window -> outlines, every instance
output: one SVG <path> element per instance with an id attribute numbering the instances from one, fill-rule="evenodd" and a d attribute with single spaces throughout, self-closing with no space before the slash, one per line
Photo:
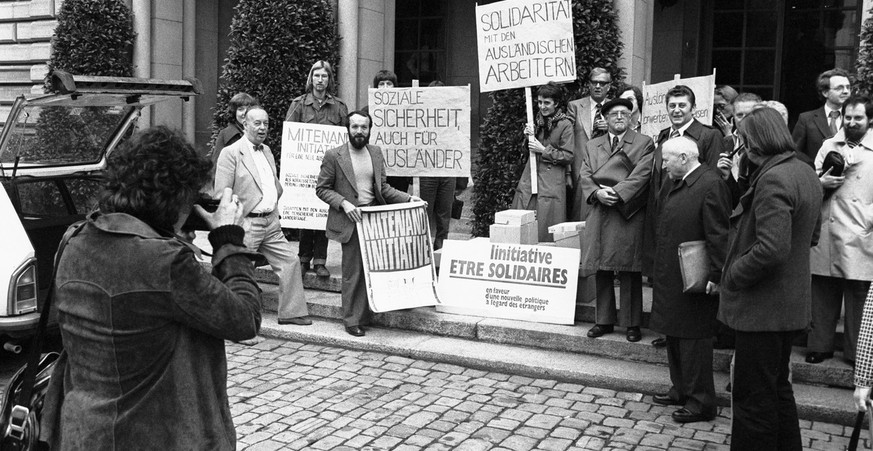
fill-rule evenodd
<path id="1" fill-rule="evenodd" d="M 398 86 L 411 86 L 413 79 L 417 79 L 423 87 L 435 80 L 445 81 L 446 75 L 446 2 L 423 0 L 404 0 L 396 2 L 395 65 L 394 72 L 398 75 Z"/>

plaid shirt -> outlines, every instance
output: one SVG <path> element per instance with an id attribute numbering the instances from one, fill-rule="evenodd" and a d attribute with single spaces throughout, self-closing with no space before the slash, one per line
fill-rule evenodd
<path id="1" fill-rule="evenodd" d="M 873 285 L 872 283 L 864 304 L 863 313 L 856 351 L 856 360 L 854 382 L 855 386 L 860 387 L 873 387 Z"/>

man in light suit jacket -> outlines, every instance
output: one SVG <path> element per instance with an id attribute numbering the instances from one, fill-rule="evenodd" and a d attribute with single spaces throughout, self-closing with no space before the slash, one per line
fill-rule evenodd
<path id="1" fill-rule="evenodd" d="M 843 104 L 851 94 L 851 84 L 847 72 L 841 69 L 831 69 L 820 74 L 817 81 L 818 92 L 826 102 L 821 108 L 801 113 L 791 133 L 798 153 L 802 153 L 808 157 L 808 161 L 813 161 L 825 140 L 834 136 L 842 126 L 843 122 L 841 110 Z"/>
<path id="2" fill-rule="evenodd" d="M 245 244 L 248 248 L 264 255 L 279 278 L 279 295 L 278 324 L 311 325 L 302 282 L 301 264 L 281 230 L 278 212 L 278 201 L 282 193 L 282 186 L 277 177 L 275 161 L 269 147 L 263 144 L 269 127 L 268 113 L 261 107 L 253 106 L 246 112 L 244 124 L 244 137 L 222 150 L 217 163 L 215 182 L 215 192 L 220 193 L 227 187 L 231 188 L 243 204 Z"/>
<path id="3" fill-rule="evenodd" d="M 365 332 L 362 326 L 367 323 L 369 312 L 361 249 L 355 224 L 363 218 L 359 207 L 407 202 L 420 199 L 397 190 L 387 184 L 384 159 L 380 147 L 368 145 L 372 119 L 368 114 L 358 110 L 348 114 L 349 143 L 329 150 L 323 158 L 316 188 L 316 195 L 330 206 L 326 226 L 326 236 L 342 244 L 342 269 L 343 277 L 341 295 L 344 324 L 347 332 L 354 336 L 363 336 Z"/>
<path id="4" fill-rule="evenodd" d="M 607 130 L 607 123 L 601 111 L 602 106 L 606 101 L 612 82 L 611 74 L 604 68 L 594 67 L 589 74 L 589 96 L 569 102 L 567 108 L 568 115 L 574 117 L 574 159 L 572 167 L 572 177 L 573 185 L 568 196 L 568 203 L 571 207 L 569 215 L 572 221 L 583 221 L 587 215 L 588 208 L 578 185 L 578 178 L 580 174 L 585 151 L 588 140 L 605 134 Z"/>

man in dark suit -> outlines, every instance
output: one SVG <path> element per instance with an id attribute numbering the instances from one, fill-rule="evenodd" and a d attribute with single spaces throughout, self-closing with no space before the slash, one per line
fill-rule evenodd
<path id="1" fill-rule="evenodd" d="M 810 161 L 814 160 L 825 139 L 832 138 L 842 126 L 843 121 L 841 113 L 842 104 L 851 96 L 851 85 L 848 72 L 841 69 L 831 69 L 820 74 L 817 80 L 817 92 L 826 102 L 821 108 L 801 113 L 794 127 L 792 135 L 797 151 L 807 156 Z"/>
<path id="2" fill-rule="evenodd" d="M 654 396 L 654 401 L 659 404 L 684 406 L 671 414 L 674 420 L 681 423 L 713 420 L 717 412 L 712 368 L 713 362 L 712 336 L 715 330 L 718 305 L 717 293 L 728 241 L 730 194 L 726 184 L 715 171 L 699 162 L 697 144 L 689 138 L 681 137 L 666 141 L 662 147 L 662 166 L 672 182 L 664 185 L 659 201 L 659 213 L 655 231 L 656 239 L 652 311 L 649 325 L 652 330 L 666 335 L 668 362 L 672 387 L 668 393 Z M 682 242 L 704 241 L 708 260 L 704 263 L 709 276 L 702 292 L 685 292 L 677 250 Z"/>
<path id="3" fill-rule="evenodd" d="M 363 336 L 365 332 L 362 326 L 367 323 L 369 312 L 363 264 L 356 225 L 362 218 L 360 207 L 372 205 L 407 202 L 420 199 L 397 190 L 387 184 L 384 159 L 380 147 L 368 145 L 372 120 L 368 114 L 360 111 L 354 111 L 348 115 L 349 142 L 344 145 L 328 150 L 323 158 L 316 188 L 316 195 L 330 206 L 326 226 L 327 237 L 342 243 L 342 303 L 344 324 L 347 332 L 355 336 Z"/>
<path id="4" fill-rule="evenodd" d="M 215 180 L 215 193 L 222 193 L 226 187 L 230 187 L 244 205 L 245 246 L 264 255 L 279 278 L 278 323 L 283 324 L 308 325 L 313 323 L 307 318 L 308 312 L 303 289 L 301 264 L 281 230 L 277 205 L 282 193 L 282 186 L 277 177 L 275 161 L 269 147 L 263 144 L 269 127 L 268 113 L 261 107 L 255 106 L 246 111 L 244 125 L 245 136 L 222 150 L 218 159 Z"/>
<path id="5" fill-rule="evenodd" d="M 641 339 L 640 327 L 642 322 L 642 278 L 640 270 L 640 256 L 642 245 L 643 214 L 637 211 L 627 219 L 619 209 L 636 204 L 639 200 L 645 201 L 645 191 L 651 171 L 653 144 L 651 138 L 631 130 L 628 125 L 633 104 L 627 99 L 617 98 L 603 104 L 602 113 L 607 117 L 608 133 L 588 141 L 579 181 L 582 202 L 589 203 L 591 209 L 586 218 L 586 226 L 583 230 L 582 266 L 584 270 L 596 272 L 596 324 L 587 332 L 588 337 L 596 338 L 612 331 L 617 319 L 614 284 L 614 273 L 618 273 L 620 284 L 621 319 L 617 322 L 626 329 L 627 341 L 635 342 Z M 605 166 L 624 159 L 633 166 L 616 184 L 602 185 L 595 180 L 599 170 Z"/>
<path id="6" fill-rule="evenodd" d="M 739 133 L 748 147 L 748 158 L 759 167 L 731 217 L 733 233 L 723 272 L 718 319 L 737 332 L 732 397 L 733 416 L 731 442 L 731 450 L 766 449 L 801 449 L 801 438 L 789 367 L 793 339 L 810 325 L 811 285 L 810 249 L 818 240 L 822 190 L 820 181 L 814 171 L 795 156 L 792 139 L 779 113 L 770 108 L 761 108 L 751 112 L 739 125 Z"/>
<path id="7" fill-rule="evenodd" d="M 671 126 L 662 130 L 657 137 L 655 151 L 653 155 L 653 165 L 652 174 L 650 178 L 644 230 L 642 271 L 644 275 L 652 276 L 652 264 L 654 256 L 655 240 L 654 232 L 659 212 L 657 206 L 657 196 L 662 192 L 662 188 L 669 178 L 662 168 L 662 157 L 661 148 L 664 142 L 670 139 L 678 137 L 688 137 L 696 143 L 699 155 L 699 161 L 712 169 L 716 169 L 721 151 L 722 136 L 720 132 L 697 121 L 693 116 L 695 109 L 695 95 L 689 87 L 682 85 L 677 85 L 668 91 L 666 95 L 666 104 L 668 116 L 671 122 Z"/>
<path id="8" fill-rule="evenodd" d="M 571 175 L 573 182 L 568 200 L 570 207 L 569 217 L 574 221 L 584 221 L 587 214 L 587 205 L 578 186 L 578 182 L 587 142 L 591 139 L 605 134 L 607 130 L 607 122 L 601 110 L 602 106 L 606 102 L 612 83 L 611 74 L 604 68 L 596 67 L 591 70 L 588 82 L 589 96 L 568 102 L 567 114 L 574 118 L 574 158 Z"/>

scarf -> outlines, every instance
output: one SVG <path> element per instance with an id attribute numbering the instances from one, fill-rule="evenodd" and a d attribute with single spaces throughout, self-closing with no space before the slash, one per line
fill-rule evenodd
<path id="1" fill-rule="evenodd" d="M 571 118 L 560 109 L 557 109 L 553 116 L 545 117 L 540 113 L 538 111 L 535 121 L 535 131 L 538 136 L 541 130 L 545 132 L 543 136 L 547 137 L 553 129 L 555 124 L 562 119 L 569 119 Z"/>

